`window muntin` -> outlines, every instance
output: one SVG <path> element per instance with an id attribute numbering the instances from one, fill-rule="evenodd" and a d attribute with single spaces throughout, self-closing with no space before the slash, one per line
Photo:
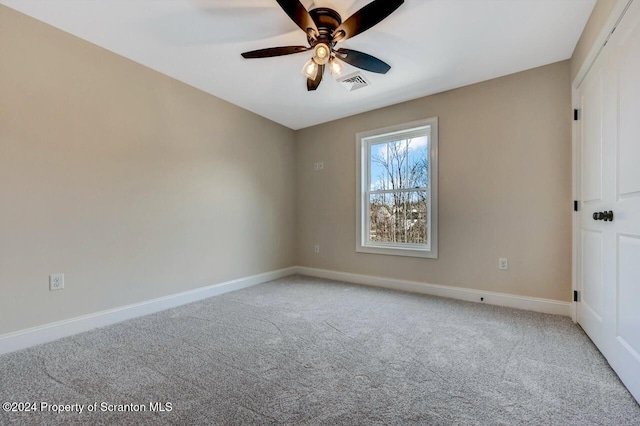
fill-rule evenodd
<path id="1" fill-rule="evenodd" d="M 435 208 L 437 199 L 437 117 L 391 128 L 376 130 L 358 134 L 357 139 L 359 154 L 358 172 L 360 193 L 358 203 L 357 231 L 356 251 L 363 252 L 437 258 L 437 233 Z"/>

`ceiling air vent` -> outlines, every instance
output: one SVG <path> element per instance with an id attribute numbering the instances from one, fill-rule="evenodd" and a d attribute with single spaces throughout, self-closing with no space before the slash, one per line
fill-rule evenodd
<path id="1" fill-rule="evenodd" d="M 357 72 L 338 78 L 337 81 L 350 91 L 352 91 L 371 85 L 371 84 L 360 72 Z"/>

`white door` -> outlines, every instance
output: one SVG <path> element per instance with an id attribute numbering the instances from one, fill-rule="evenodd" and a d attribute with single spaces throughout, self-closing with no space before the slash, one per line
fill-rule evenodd
<path id="1" fill-rule="evenodd" d="M 577 321 L 603 353 L 607 356 L 606 340 L 604 274 L 605 231 L 611 228 L 611 224 L 593 220 L 592 213 L 609 210 L 605 207 L 611 206 L 611 200 L 605 200 L 604 188 L 606 175 L 603 170 L 602 154 L 604 150 L 603 124 L 604 118 L 604 69 L 602 65 L 602 54 L 579 88 L 580 108 L 581 151 L 580 156 L 581 169 L 580 176 L 581 198 L 579 239 L 580 243 L 578 280 L 581 288 L 579 302 L 577 308 Z"/>
<path id="2" fill-rule="evenodd" d="M 577 278 L 581 296 L 577 308 L 577 321 L 598 347 L 636 399 L 640 402 L 640 0 L 634 0 L 596 62 L 578 89 L 581 114 L 578 133 L 579 147 L 579 191 L 582 200 L 578 222 L 578 271 Z"/>

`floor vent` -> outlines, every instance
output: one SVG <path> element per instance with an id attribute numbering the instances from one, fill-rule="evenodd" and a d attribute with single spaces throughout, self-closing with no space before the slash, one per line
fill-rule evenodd
<path id="1" fill-rule="evenodd" d="M 337 81 L 350 91 L 353 91 L 370 85 L 371 84 L 360 72 L 356 72 L 342 77 L 338 77 Z"/>

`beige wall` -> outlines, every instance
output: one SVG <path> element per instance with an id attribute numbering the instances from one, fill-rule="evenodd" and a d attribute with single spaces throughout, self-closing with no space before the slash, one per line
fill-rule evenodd
<path id="1" fill-rule="evenodd" d="M 597 0 L 591 15 L 577 44 L 570 62 L 571 81 L 575 78 L 581 66 L 601 31 L 609 16 L 616 4 L 627 0 Z"/>
<path id="2" fill-rule="evenodd" d="M 318 268 L 567 301 L 570 297 L 571 281 L 571 112 L 569 62 L 564 61 L 539 68 L 358 115 L 296 132 L 297 146 L 297 165 L 298 265 Z M 355 253 L 355 247 L 355 133 L 425 118 L 439 116 L 439 216 L 439 260 Z M 509 257 L 509 271 L 498 271 L 498 257 Z M 313 172 L 313 163 L 324 160 L 324 172 Z M 314 254 L 313 244 L 321 245 L 321 254 Z"/>
<path id="3" fill-rule="evenodd" d="M 294 264 L 294 132 L 274 123 L 18 13 L 0 5 L 0 291 L 0 334 L 289 266 Z M 65 273 L 66 290 L 49 293 L 48 274 Z"/>

